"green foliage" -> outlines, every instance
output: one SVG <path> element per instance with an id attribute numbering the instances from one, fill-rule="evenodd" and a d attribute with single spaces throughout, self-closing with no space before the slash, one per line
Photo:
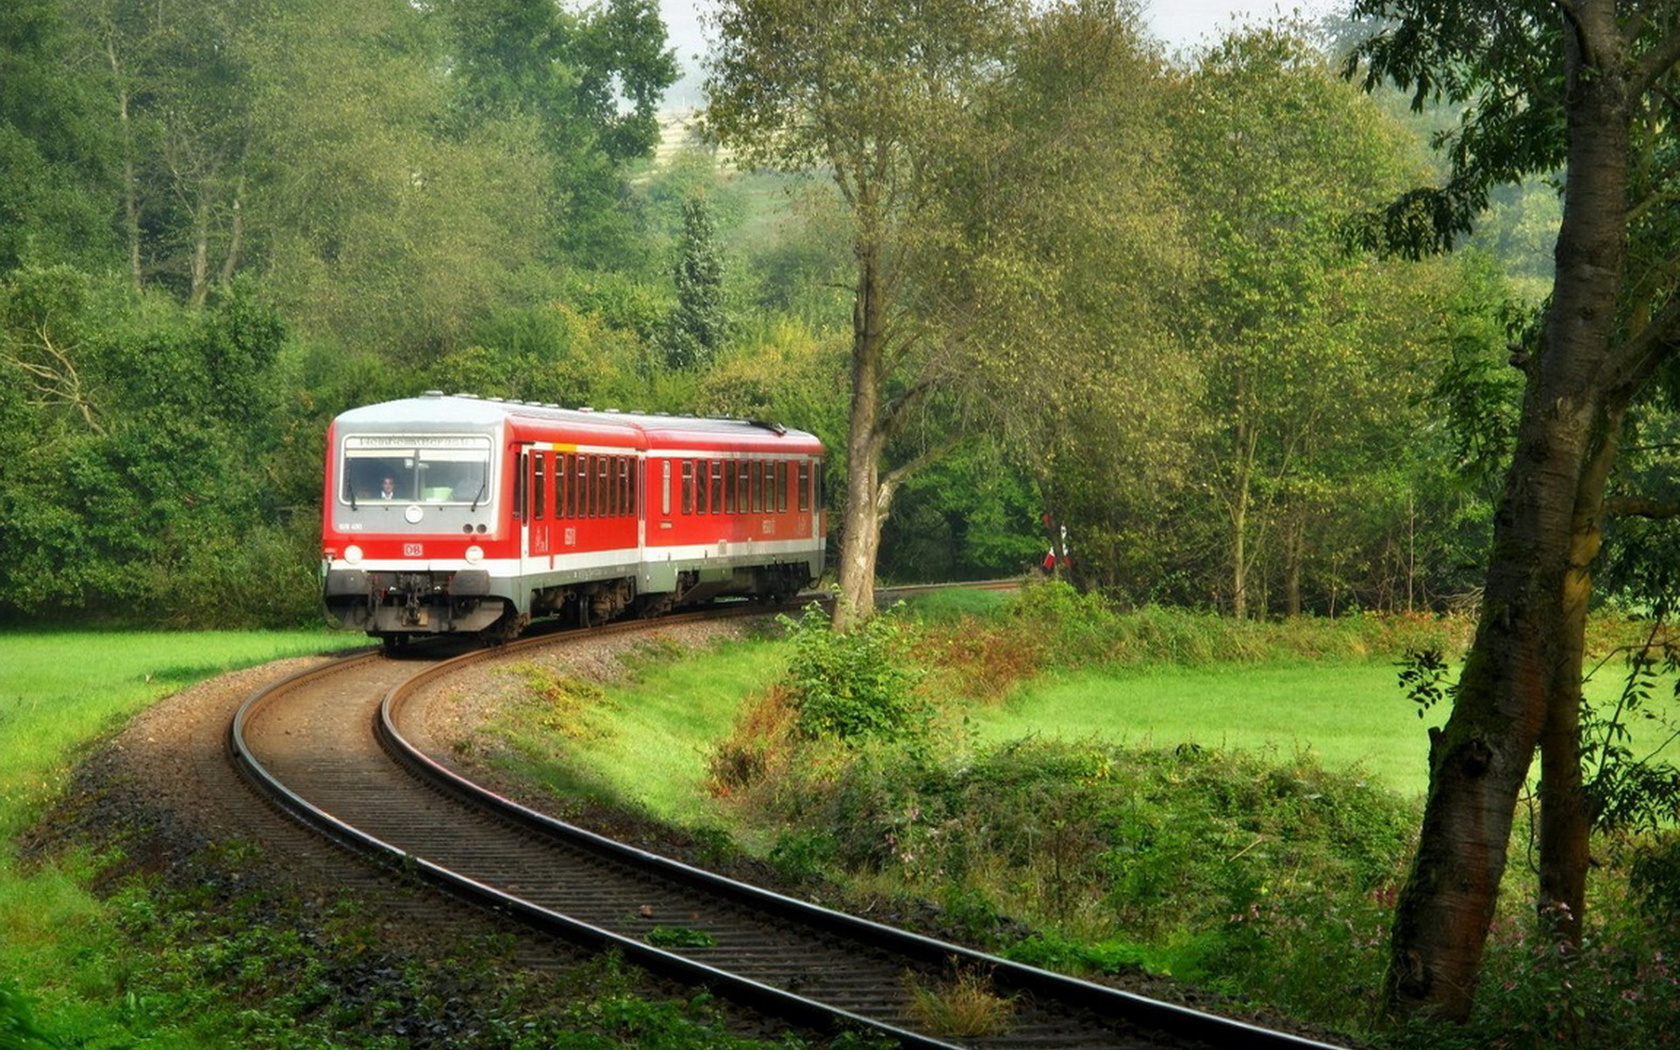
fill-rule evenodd
<path id="1" fill-rule="evenodd" d="M 53 1050 L 65 1044 L 50 1034 L 35 1021 L 33 1014 L 34 1001 L 23 993 L 15 980 L 0 980 L 0 1050 Z"/>
<path id="2" fill-rule="evenodd" d="M 1680 830 L 1669 827 L 1645 835 L 1635 840 L 1629 862 L 1629 886 L 1643 912 L 1657 929 L 1671 930 L 1680 929 Z"/>
<path id="3" fill-rule="evenodd" d="M 1672 961 L 1680 947 L 1671 927 L 1653 924 L 1610 907 L 1616 917 L 1604 924 L 1589 924 L 1580 949 L 1561 949 L 1532 915 L 1499 919 L 1489 939 L 1476 1005 L 1466 1025 L 1414 1022 L 1389 1035 L 1395 1050 L 1454 1050 L 1467 1046 L 1504 1046 L 1520 1050 L 1542 1050 L 1562 1046 L 1591 1050 L 1673 1045 L 1672 1022 L 1680 1008 L 1680 970 Z"/>
<path id="4" fill-rule="evenodd" d="M 1461 644 L 1466 625 L 1462 619 L 1427 616 L 1348 615 L 1335 618 L 1301 617 L 1272 622 L 1246 621 L 1157 604 L 1122 612 L 1096 592 L 1084 593 L 1061 580 L 1030 581 L 1002 610 L 1008 630 L 1001 637 L 985 639 L 988 646 L 1029 645 L 1036 649 L 1035 665 L 1073 669 L 1086 666 L 1145 667 L 1164 664 L 1188 667 L 1261 662 L 1288 655 L 1299 659 L 1346 658 L 1359 659 L 1416 649 L 1443 649 Z"/>
<path id="5" fill-rule="evenodd" d="M 683 203 L 683 229 L 674 273 L 676 304 L 667 322 L 662 338 L 667 366 L 676 369 L 690 369 L 709 361 L 723 345 L 728 336 L 728 321 L 723 304 L 723 270 L 708 206 L 704 197 L 694 196 Z"/>
<path id="6" fill-rule="evenodd" d="M 1083 970 L 1143 965 L 1183 977 L 1266 990 L 1267 1001 L 1334 1013 L 1359 980 L 1374 988 L 1378 962 L 1371 948 L 1383 938 L 1386 897 L 1408 845 L 1411 808 L 1357 776 L 1327 772 L 1308 759 L 1281 762 L 1201 748 L 1153 749 L 1029 739 L 923 761 L 873 746 L 839 768 L 794 764 L 776 787 L 756 795 L 788 828 L 822 828 L 820 833 L 791 832 L 777 848 L 784 864 L 806 870 L 829 864 L 843 872 L 920 891 L 939 888 L 971 926 L 989 910 L 1024 920 L 1044 933 L 1006 951 L 1034 961 L 1066 961 Z"/>
<path id="7" fill-rule="evenodd" d="M 993 440 L 974 440 L 911 477 L 894 498 L 892 513 L 883 527 L 878 571 L 884 578 L 907 582 L 940 582 L 1013 576 L 1036 564 L 1044 555 L 1045 538 L 1036 521 L 1037 498 L 1028 479 L 1013 467 Z"/>
<path id="8" fill-rule="evenodd" d="M 1630 647 L 1627 656 L 1628 670 L 1614 705 L 1595 704 L 1583 699 L 1580 717 L 1580 763 L 1589 812 L 1596 830 L 1605 832 L 1654 831 L 1680 824 L 1680 767 L 1654 754 L 1636 754 L 1631 722 L 1645 719 L 1661 727 L 1664 745 L 1680 737 L 1680 726 L 1676 724 L 1671 702 L 1680 697 L 1680 645 L 1660 636 L 1662 625 L 1659 620 L 1643 644 Z M 1666 685 L 1672 707 L 1665 712 L 1654 703 L 1657 687 Z"/>
<path id="9" fill-rule="evenodd" d="M 1412 702 L 1417 705 L 1417 715 L 1421 719 L 1440 702 L 1455 694 L 1456 685 L 1442 685 L 1450 670 L 1440 650 L 1436 649 L 1407 650 L 1399 666 L 1398 684 Z"/>
<path id="10" fill-rule="evenodd" d="M 645 938 L 650 945 L 661 948 L 697 948 L 712 947 L 718 944 L 715 936 L 702 930 L 697 930 L 685 927 L 657 926 L 648 932 Z"/>
<path id="11" fill-rule="evenodd" d="M 8 86 L 0 98 L 0 274 L 24 264 L 80 263 L 96 267 L 114 261 L 107 211 L 109 158 L 96 79 L 85 65 L 69 60 L 79 45 L 59 3 L 52 0 L 19 0 L 8 4 L 0 26 L 0 82 Z"/>
<path id="12" fill-rule="evenodd" d="M 788 633 L 791 649 L 786 681 L 797 716 L 797 729 L 809 739 L 832 739 L 856 745 L 871 741 L 904 743 L 922 739 L 929 730 L 927 706 L 914 693 L 919 675 L 904 648 L 904 631 L 900 620 L 889 613 L 874 617 L 850 632 L 834 632 L 821 608 L 812 604 L 797 622 L 786 616 L 777 617 Z"/>

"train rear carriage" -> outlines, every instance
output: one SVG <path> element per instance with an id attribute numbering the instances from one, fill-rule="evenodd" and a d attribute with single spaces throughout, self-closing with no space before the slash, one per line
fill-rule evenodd
<path id="1" fill-rule="evenodd" d="M 825 530 L 822 490 L 822 446 L 813 435 L 763 423 L 702 420 L 656 419 L 648 423 L 647 490 L 657 495 L 649 502 L 644 550 L 644 588 L 672 595 L 678 602 L 696 602 L 731 593 L 785 600 L 822 574 Z"/>
<path id="2" fill-rule="evenodd" d="M 342 624 L 394 642 L 429 633 L 516 634 L 533 616 L 569 614 L 588 622 L 733 594 L 782 598 L 821 573 L 824 535 L 819 492 L 821 445 L 808 434 L 746 422 L 593 412 L 434 394 L 352 410 L 338 417 L 329 433 L 323 529 L 324 598 L 330 614 Z M 718 472 L 718 497 L 709 487 Z"/>

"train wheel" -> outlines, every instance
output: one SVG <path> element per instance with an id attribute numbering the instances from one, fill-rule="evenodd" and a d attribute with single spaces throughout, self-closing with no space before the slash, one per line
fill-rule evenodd
<path id="1" fill-rule="evenodd" d="M 520 635 L 529 622 L 528 617 L 519 616 L 511 612 L 480 632 L 480 637 L 484 645 L 491 647 L 500 646 L 512 641 Z"/>

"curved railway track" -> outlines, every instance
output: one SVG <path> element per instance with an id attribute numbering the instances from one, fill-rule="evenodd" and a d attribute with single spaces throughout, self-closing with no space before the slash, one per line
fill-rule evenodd
<path id="1" fill-rule="evenodd" d="M 572 827 L 472 784 L 410 743 L 407 732 L 427 687 L 470 664 L 569 641 L 561 635 L 448 658 L 390 659 L 368 652 L 293 676 L 253 694 L 235 715 L 228 735 L 235 762 L 251 781 L 285 810 L 339 842 L 446 890 L 573 941 L 612 950 L 653 971 L 690 982 L 789 1021 L 823 1030 L 862 1029 L 914 1048 L 1149 1048 L 1251 1047 L 1304 1050 L 1324 1044 L 1042 971 L 757 889 Z M 1012 1004 L 1008 1022 L 998 1034 L 968 1038 L 933 1033 L 914 1005 L 913 987 L 937 988 L 959 973 L 983 977 Z M 645 629 L 645 624 L 603 628 L 607 632 Z"/>

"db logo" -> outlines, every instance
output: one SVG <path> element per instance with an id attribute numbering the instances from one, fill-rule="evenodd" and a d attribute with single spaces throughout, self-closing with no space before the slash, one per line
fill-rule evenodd
<path id="1" fill-rule="evenodd" d="M 404 557 L 421 557 L 423 554 L 423 545 L 418 543 L 404 543 L 403 552 Z"/>

